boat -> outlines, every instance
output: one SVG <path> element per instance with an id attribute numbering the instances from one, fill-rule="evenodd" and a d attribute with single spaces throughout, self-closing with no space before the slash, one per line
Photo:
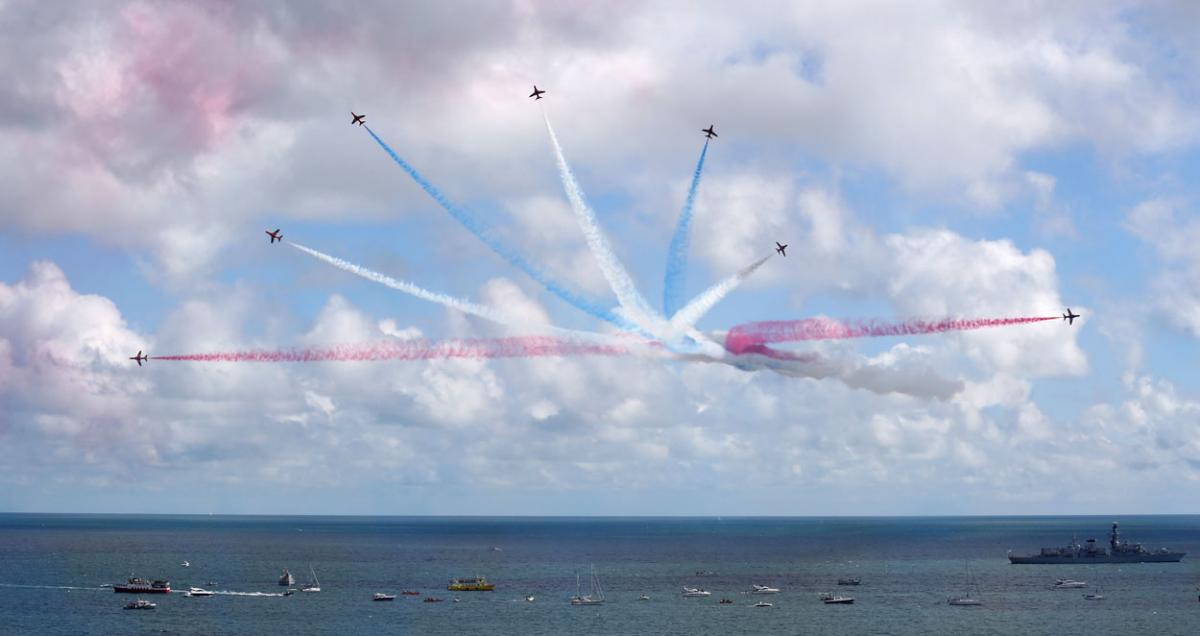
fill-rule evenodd
<path id="1" fill-rule="evenodd" d="M 423 600 L 424 603 L 438 603 L 443 602 L 443 599 L 435 597 L 425 597 Z"/>
<path id="2" fill-rule="evenodd" d="M 1064 547 L 1044 548 L 1036 555 L 1023 556 L 1013 555 L 1010 550 L 1008 557 L 1011 564 L 1078 564 L 1111 563 L 1179 562 L 1187 553 L 1171 551 L 1166 548 L 1150 550 L 1137 543 L 1130 543 L 1121 539 L 1118 523 L 1114 522 L 1112 526 L 1108 549 L 1100 545 L 1093 539 L 1089 539 L 1082 545 L 1073 537 L 1071 543 Z"/>
<path id="3" fill-rule="evenodd" d="M 836 595 L 826 592 L 819 595 L 820 598 L 824 604 L 854 604 L 854 597 Z"/>
<path id="4" fill-rule="evenodd" d="M 295 584 L 295 580 L 294 578 L 287 569 L 285 569 L 279 579 L 277 583 L 281 586 L 290 586 Z"/>
<path id="5" fill-rule="evenodd" d="M 1079 589 L 1088 587 L 1087 582 L 1070 579 L 1058 579 L 1051 589 Z"/>
<path id="6" fill-rule="evenodd" d="M 450 591 L 492 591 L 496 588 L 494 584 L 487 582 L 485 578 L 480 575 L 472 579 L 452 579 L 450 583 L 446 588 Z"/>
<path id="7" fill-rule="evenodd" d="M 682 597 L 706 597 L 711 596 L 711 592 L 705 590 L 700 588 L 691 588 L 684 586 L 682 593 Z"/>
<path id="8" fill-rule="evenodd" d="M 837 579 L 837 584 L 843 586 L 857 586 L 861 584 L 861 577 L 845 577 Z"/>
<path id="9" fill-rule="evenodd" d="M 590 574 L 590 593 L 586 595 L 581 595 L 580 582 L 580 578 L 577 572 L 577 592 L 575 596 L 571 597 L 570 604 L 579 606 L 586 605 L 600 605 L 605 603 L 605 598 L 593 565 Z"/>
<path id="10" fill-rule="evenodd" d="M 322 591 L 314 569 L 310 563 L 310 573 L 312 577 L 312 582 L 300 588 L 301 593 L 302 592 L 314 593 Z"/>
<path id="11" fill-rule="evenodd" d="M 397 596 L 383 593 L 374 593 L 372 600 L 375 601 L 394 601 Z"/>
<path id="12" fill-rule="evenodd" d="M 726 598 L 722 598 L 718 603 L 718 604 L 723 605 L 730 605 L 734 603 L 735 602 L 730 599 Z"/>
<path id="13" fill-rule="evenodd" d="M 947 598 L 947 604 L 954 606 L 979 606 L 983 604 L 978 598 L 978 587 L 975 583 L 969 568 L 969 563 L 964 562 L 968 584 L 969 593 L 959 596 Z"/>
<path id="14" fill-rule="evenodd" d="M 1105 597 L 1098 588 L 1096 592 L 1089 593 L 1085 593 L 1082 595 L 1085 600 L 1104 600 Z"/>
<path id="15" fill-rule="evenodd" d="M 294 595 L 296 591 L 295 589 L 291 589 L 289 588 L 281 595 L 285 597 Z"/>
<path id="16" fill-rule="evenodd" d="M 209 581 L 205 583 L 207 584 L 206 585 L 210 587 L 218 585 L 218 583 L 214 581 Z"/>
<path id="17" fill-rule="evenodd" d="M 192 597 L 213 596 L 215 592 L 197 587 L 190 587 L 188 593 L 187 591 L 186 596 Z"/>
<path id="18" fill-rule="evenodd" d="M 752 584 L 752 594 L 777 594 L 781 591 L 779 588 L 775 588 L 763 585 Z"/>
<path id="19" fill-rule="evenodd" d="M 759 601 L 752 606 L 758 608 L 765 608 L 772 607 L 774 604 L 767 602 L 763 601 Z"/>
<path id="20" fill-rule="evenodd" d="M 125 605 L 123 609 L 130 610 L 151 610 L 156 608 L 156 604 L 152 602 L 141 599 L 138 599 Z"/>
<path id="21" fill-rule="evenodd" d="M 190 565 L 189 561 L 185 560 L 180 564 L 183 567 L 190 567 Z"/>
<path id="22" fill-rule="evenodd" d="M 649 601 L 650 597 L 647 595 L 641 595 L 638 600 L 641 601 Z"/>
<path id="23" fill-rule="evenodd" d="M 412 590 L 405 590 L 401 592 L 402 595 L 411 596 L 420 596 L 421 594 L 420 592 Z"/>
<path id="24" fill-rule="evenodd" d="M 535 601 L 535 597 L 533 595 L 529 595 L 525 597 L 525 601 L 531 603 Z"/>
<path id="25" fill-rule="evenodd" d="M 130 577 L 125 584 L 115 584 L 111 587 L 115 593 L 158 594 L 166 594 L 171 592 L 169 581 L 161 580 L 156 580 L 152 581 L 138 577 Z"/>

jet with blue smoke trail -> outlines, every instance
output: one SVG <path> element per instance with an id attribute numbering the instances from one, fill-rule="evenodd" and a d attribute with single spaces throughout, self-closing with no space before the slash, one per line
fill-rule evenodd
<path id="1" fill-rule="evenodd" d="M 663 310 L 665 317 L 673 316 L 681 305 L 686 277 L 687 257 L 690 240 L 690 229 L 692 214 L 709 144 L 707 139 L 704 144 L 692 178 L 681 214 L 669 246 L 663 292 Z"/>

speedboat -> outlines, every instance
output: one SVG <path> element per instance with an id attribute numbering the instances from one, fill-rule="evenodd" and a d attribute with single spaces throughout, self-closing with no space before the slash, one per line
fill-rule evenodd
<path id="1" fill-rule="evenodd" d="M 822 597 L 821 601 L 825 604 L 854 604 L 854 599 L 853 597 L 829 594 Z"/>
<path id="2" fill-rule="evenodd" d="M 772 607 L 773 605 L 774 604 L 768 602 L 762 601 L 759 602 L 754 604 L 753 607 L 759 608 L 763 608 Z"/>
<path id="3" fill-rule="evenodd" d="M 180 564 L 183 567 L 190 567 L 190 565 L 189 561 L 185 560 Z"/>
<path id="4" fill-rule="evenodd" d="M 691 588 L 684 586 L 682 593 L 682 597 L 706 597 L 711 596 L 711 592 L 700 588 Z"/>
<path id="5" fill-rule="evenodd" d="M 649 601 L 650 597 L 647 595 L 641 595 L 638 600 L 641 601 Z"/>
<path id="6" fill-rule="evenodd" d="M 374 593 L 372 600 L 375 601 L 394 601 L 397 596 L 381 593 Z"/>
<path id="7" fill-rule="evenodd" d="M 215 592 L 197 587 L 190 587 L 188 593 L 187 591 L 186 596 L 193 597 L 209 596 L 213 596 Z"/>
<path id="8" fill-rule="evenodd" d="M 1085 600 L 1104 600 L 1105 596 L 1098 592 L 1093 593 L 1086 593 L 1082 595 Z"/>
<path id="9" fill-rule="evenodd" d="M 752 594 L 776 594 L 780 592 L 780 588 L 775 588 L 763 585 L 752 584 Z"/>
<path id="10" fill-rule="evenodd" d="M 294 589 L 288 588 L 283 594 L 282 592 L 282 596 L 291 596 L 295 594 L 296 590 Z"/>
<path id="11" fill-rule="evenodd" d="M 156 608 L 156 604 L 152 602 L 141 599 L 138 599 L 125 605 L 123 609 L 130 610 L 151 610 Z"/>
<path id="12" fill-rule="evenodd" d="M 1078 589 L 1087 587 L 1087 582 L 1069 579 L 1058 579 L 1053 586 L 1053 589 Z"/>
<path id="13" fill-rule="evenodd" d="M 535 601 L 535 597 L 533 595 L 529 595 L 525 597 L 526 602 L 530 602 L 531 603 Z"/>
<path id="14" fill-rule="evenodd" d="M 970 596 L 962 596 L 960 597 L 954 597 L 948 598 L 947 603 L 953 606 L 978 606 L 983 605 L 981 601 Z"/>

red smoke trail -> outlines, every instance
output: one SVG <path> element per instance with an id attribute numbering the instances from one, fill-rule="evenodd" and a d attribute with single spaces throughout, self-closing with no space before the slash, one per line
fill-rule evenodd
<path id="1" fill-rule="evenodd" d="M 434 341 L 422 339 L 313 348 L 277 350 L 255 350 L 160 356 L 151 356 L 152 360 L 190 361 L 199 362 L 302 362 L 347 361 L 420 360 L 457 358 L 478 359 L 528 357 L 554 357 L 592 355 L 624 355 L 630 351 L 622 346 L 590 343 L 546 336 L 527 336 L 489 339 L 470 339 Z"/>
<path id="2" fill-rule="evenodd" d="M 886 322 L 875 320 L 843 321 L 821 318 L 787 321 L 771 321 L 748 323 L 731 328 L 726 336 L 725 346 L 728 351 L 737 354 L 754 351 L 754 347 L 772 343 L 803 341 L 929 334 L 1026 324 L 1059 319 L 1052 317 L 990 318 L 972 319 L 944 319 L 935 321 L 917 320 Z"/>

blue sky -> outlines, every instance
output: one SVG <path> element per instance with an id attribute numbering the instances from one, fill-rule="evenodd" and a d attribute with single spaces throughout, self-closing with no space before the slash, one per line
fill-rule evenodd
<path id="1" fill-rule="evenodd" d="M 1200 120 L 1192 7 L 1114 2 L 983 7 L 969 3 L 767 3 L 736 11 L 704 2 L 685 14 L 669 3 L 570 11 L 545 3 L 341 9 L 276 5 L 212 8 L 122 1 L 100 8 L 17 4 L 0 9 L 0 66 L 12 80 L 0 96 L 0 313 L 0 510 L 398 514 L 901 514 L 1169 513 L 1194 511 L 1200 467 L 1200 383 L 1190 371 L 1200 333 L 1200 224 L 1194 218 Z M 887 319 L 1056 315 L 1069 305 L 1085 316 L 1072 328 L 1057 322 L 966 333 L 790 345 L 816 360 L 776 370 L 656 357 L 289 364 L 151 362 L 141 370 L 125 359 L 139 348 L 157 355 L 541 333 L 545 325 L 610 333 L 612 328 L 566 304 L 496 255 L 449 216 L 348 119 L 352 109 L 443 192 L 484 219 L 525 258 L 609 307 L 617 303 L 565 197 L 542 119 L 543 105 L 605 233 L 644 297 L 659 306 L 668 246 L 708 124 L 716 125 L 695 207 L 686 298 L 764 255 L 776 239 L 790 244 L 787 258 L 773 258 L 697 323 L 706 334 L 748 321 L 820 316 Z M 517 325 L 498 326 L 360 279 L 266 239 L 261 230 L 281 226 L 284 237 L 418 285 L 497 308 Z M 541 103 L 525 98 L 533 82 L 550 91 Z"/>

